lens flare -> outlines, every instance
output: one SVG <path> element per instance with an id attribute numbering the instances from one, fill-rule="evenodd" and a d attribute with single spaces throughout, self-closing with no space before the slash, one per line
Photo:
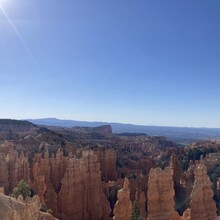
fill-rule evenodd
<path id="1" fill-rule="evenodd" d="M 35 66 L 38 70 L 40 72 L 42 72 L 36 60 L 28 46 L 23 37 L 15 25 L 13 21 L 12 21 L 4 8 L 2 3 L 8 1 L 6 0 L 0 0 L 0 14 L 1 12 L 6 19 L 10 25 L 11 27 L 14 31 L 21 43 L 29 56 Z"/>

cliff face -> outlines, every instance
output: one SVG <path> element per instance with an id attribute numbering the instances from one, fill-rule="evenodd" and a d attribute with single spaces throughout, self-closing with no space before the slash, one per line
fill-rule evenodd
<path id="1" fill-rule="evenodd" d="M 22 152 L 20 156 L 18 156 L 18 153 L 14 151 L 12 151 L 8 154 L 2 153 L 0 153 L 0 181 L 2 188 L 3 186 L 6 193 L 7 193 L 11 192 L 16 185 L 19 180 L 23 179 L 28 182 L 29 180 L 29 165 L 28 160 L 24 155 Z"/>
<path id="2" fill-rule="evenodd" d="M 213 192 L 211 186 L 211 182 L 207 174 L 207 170 L 205 166 L 201 161 L 197 166 L 194 171 L 195 176 L 195 180 L 193 188 L 191 195 L 191 201 L 190 205 L 191 211 L 191 219 L 194 220 L 213 220 L 217 217 L 216 214 L 216 207 L 215 203 L 213 199 Z"/>
<path id="3" fill-rule="evenodd" d="M 65 220 L 70 220 L 74 219 L 81 220 L 85 220 L 89 219 L 94 220 L 101 220 L 108 219 L 111 210 L 107 199 L 102 190 L 102 188 L 100 165 L 94 152 L 92 151 L 84 151 L 81 158 L 77 159 L 71 155 L 65 158 L 60 150 L 54 155 L 49 156 L 48 152 L 41 154 L 35 154 L 32 160 L 31 168 L 29 168 L 28 157 L 27 159 L 22 152 L 19 157 L 17 152 L 13 151 L 7 155 L 4 153 L 0 153 L 0 183 L 7 194 L 12 192 L 12 190 L 18 182 L 22 179 L 29 183 L 30 187 L 38 194 L 41 204 L 44 205 L 53 210 L 55 216 Z"/>
<path id="4" fill-rule="evenodd" d="M 61 185 L 61 181 L 64 176 L 66 168 L 66 160 L 68 159 L 64 158 L 64 157 L 62 152 L 58 151 L 56 155 L 52 155 L 50 158 L 48 152 L 46 152 L 42 155 L 43 154 L 36 154 L 33 159 L 33 161 L 31 173 L 31 184 L 32 188 L 36 191 L 40 198 L 42 204 L 46 204 L 48 207 L 52 209 L 55 216 L 59 217 L 59 213 L 57 205 L 57 195 L 60 190 Z"/>
<path id="5" fill-rule="evenodd" d="M 177 158 L 175 155 L 172 155 L 170 160 L 170 164 L 169 164 L 171 169 L 173 170 L 173 174 L 174 186 L 176 187 L 180 187 L 180 180 L 182 179 L 183 175 L 183 173 L 181 167 Z"/>
<path id="6" fill-rule="evenodd" d="M 142 219 L 146 219 L 146 210 L 145 206 L 146 198 L 144 192 L 142 191 L 137 190 L 136 192 L 136 196 L 135 199 L 137 202 L 139 208 L 140 218 Z"/>
<path id="7" fill-rule="evenodd" d="M 110 207 L 108 202 L 103 192 L 102 191 L 100 166 L 95 155 L 93 151 L 85 151 L 80 159 L 73 158 L 69 158 L 67 162 L 67 168 L 64 177 L 61 182 L 62 186 L 58 198 L 58 204 L 59 210 L 61 214 L 61 219 L 70 220 L 74 219 L 81 220 L 101 220 L 108 219 L 110 212 Z"/>
<path id="8" fill-rule="evenodd" d="M 124 185 L 122 189 L 118 191 L 118 200 L 115 205 L 114 212 L 113 210 L 114 215 L 113 219 L 118 220 L 129 220 L 131 219 L 132 203 L 130 199 L 130 195 L 129 182 L 127 178 L 125 178 Z"/>
<path id="9" fill-rule="evenodd" d="M 22 200 L 17 200 L 11 197 L 7 196 L 6 196 L 2 193 L 0 193 L 0 220 L 49 220 L 57 220 L 53 216 L 47 213 L 43 213 L 39 211 L 41 206 L 40 201 L 38 196 L 34 196 L 33 198 L 26 202 L 20 201 Z"/>
<path id="10" fill-rule="evenodd" d="M 17 182 L 23 179 L 27 182 L 29 181 L 29 165 L 27 157 L 26 158 L 22 152 L 19 157 L 15 151 L 14 151 L 7 155 L 9 174 L 9 190 L 11 191 L 16 186 Z"/>
<path id="11" fill-rule="evenodd" d="M 5 153 L 0 153 L 0 179 L 1 187 L 4 187 L 5 192 L 7 193 L 9 192 L 9 188 L 8 173 L 8 167 L 6 159 L 6 157 Z"/>
<path id="12" fill-rule="evenodd" d="M 173 173 L 172 169 L 168 167 L 164 170 L 159 169 L 161 168 L 151 169 L 148 182 L 148 220 L 168 220 L 171 218 L 175 211 L 174 210 L 174 192 L 173 177 Z"/>
<path id="13" fill-rule="evenodd" d="M 105 181 L 116 181 L 118 176 L 118 174 L 116 170 L 116 153 L 115 151 L 111 149 L 107 150 L 103 148 L 96 151 L 95 152 L 96 155 L 100 164 L 102 180 Z"/>
<path id="14" fill-rule="evenodd" d="M 220 178 L 218 178 L 216 186 L 217 192 L 219 195 L 220 193 Z"/>

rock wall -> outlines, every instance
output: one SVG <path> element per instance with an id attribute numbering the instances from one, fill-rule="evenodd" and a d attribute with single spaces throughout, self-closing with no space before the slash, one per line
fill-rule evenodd
<path id="1" fill-rule="evenodd" d="M 58 196 L 58 204 L 59 210 L 61 214 L 61 219 L 70 220 L 103 220 L 108 219 L 110 212 L 110 207 L 108 202 L 103 192 L 102 191 L 100 166 L 97 160 L 97 158 L 93 151 L 84 151 L 81 159 L 72 158 L 68 158 L 66 171 L 64 177 L 61 182 L 61 190 Z"/>
<path id="2" fill-rule="evenodd" d="M 0 186 L 3 187 L 4 187 L 5 192 L 8 193 L 9 193 L 9 185 L 8 176 L 9 178 L 8 171 L 8 165 L 6 160 L 6 156 L 5 153 L 0 153 Z"/>
<path id="3" fill-rule="evenodd" d="M 23 151 L 18 157 L 18 153 L 14 151 L 11 151 L 11 152 L 7 154 L 3 153 L 0 153 L 0 186 L 4 187 L 5 191 L 7 194 L 12 191 L 15 186 L 16 186 L 17 182 L 23 179 L 28 182 L 29 182 L 29 166 L 28 159 L 24 156 Z"/>
<path id="4" fill-rule="evenodd" d="M 113 210 L 114 215 L 113 219 L 116 220 L 130 220 L 131 218 L 132 207 L 132 203 L 130 199 L 130 195 L 129 182 L 127 178 L 125 178 L 124 183 L 124 184 L 123 188 L 118 191 L 118 200 L 115 205 L 114 212 Z"/>
<path id="5" fill-rule="evenodd" d="M 116 169 L 116 153 L 114 150 L 110 149 L 107 150 L 103 148 L 104 149 L 99 149 L 96 151 L 95 152 L 96 155 L 100 164 L 102 180 L 106 182 L 110 180 L 111 181 L 116 181 L 118 177 L 118 173 Z"/>
<path id="6" fill-rule="evenodd" d="M 173 175 L 173 171 L 171 168 L 167 167 L 164 171 L 160 168 L 151 169 L 148 182 L 148 220 L 169 220 L 175 212 L 174 209 L 174 194 Z"/>
<path id="7" fill-rule="evenodd" d="M 142 219 L 146 219 L 146 209 L 145 207 L 146 199 L 145 195 L 143 191 L 138 190 L 136 191 L 136 195 L 135 199 L 137 202 L 139 208 L 140 218 Z"/>
<path id="8" fill-rule="evenodd" d="M 195 180 L 193 188 L 191 195 L 191 200 L 190 204 L 191 212 L 191 220 L 213 220 L 217 217 L 216 212 L 216 207 L 215 203 L 213 199 L 213 192 L 211 186 L 211 182 L 207 174 L 207 170 L 203 162 L 200 162 L 197 166 L 194 171 L 195 176 Z"/>
<path id="9" fill-rule="evenodd" d="M 29 168 L 28 158 L 22 153 L 18 156 L 16 150 L 9 153 L 11 154 L 0 153 L 0 186 L 3 187 L 7 194 L 12 192 L 12 190 L 21 179 L 23 179 L 28 182 L 33 191 L 38 194 L 42 205 L 53 210 L 53 214 L 57 217 L 66 220 L 85 220 L 89 219 L 94 220 L 101 220 L 108 219 L 110 212 L 110 206 L 107 199 L 102 190 L 101 174 L 100 167 L 97 157 L 93 151 L 84 151 L 81 158 L 77 158 L 70 155 L 68 157 L 64 157 L 61 151 L 51 155 L 47 152 L 40 154 L 35 154 L 32 160 L 31 168 Z"/>
<path id="10" fill-rule="evenodd" d="M 0 220 L 50 220 L 58 220 L 52 216 L 52 215 L 48 213 L 44 213 L 40 212 L 40 206 L 41 208 L 40 200 L 38 196 L 35 196 L 31 199 L 30 199 L 26 202 L 19 200 L 15 200 L 17 199 L 7 196 L 6 196 L 2 193 L 0 193 Z"/>
<path id="11" fill-rule="evenodd" d="M 55 216 L 59 218 L 59 214 L 57 204 L 57 194 L 51 181 L 51 166 L 50 161 L 51 159 L 48 152 L 46 152 L 42 155 L 43 154 L 35 154 L 32 165 L 31 174 L 31 186 L 33 189 L 39 196 L 42 204 L 46 204 L 48 208 L 52 209 Z"/>

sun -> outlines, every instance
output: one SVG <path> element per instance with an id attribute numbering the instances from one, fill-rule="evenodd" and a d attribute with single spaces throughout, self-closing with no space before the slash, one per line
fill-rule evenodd
<path id="1" fill-rule="evenodd" d="M 2 9 L 7 5 L 5 4 L 9 1 L 7 0 L 0 0 L 0 9 Z"/>
<path id="2" fill-rule="evenodd" d="M 3 3 L 7 2 L 7 0 L 0 0 L 0 5 L 2 6 Z"/>

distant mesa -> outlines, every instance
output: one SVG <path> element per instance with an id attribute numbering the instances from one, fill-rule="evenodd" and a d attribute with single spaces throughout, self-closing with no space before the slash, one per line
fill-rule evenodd
<path id="1" fill-rule="evenodd" d="M 106 125 L 111 125 L 113 133 L 125 133 L 129 134 L 132 133 L 147 134 L 151 136 L 163 136 L 178 143 L 178 144 L 183 145 L 199 140 L 203 140 L 220 139 L 220 128 L 201 128 L 183 127 L 161 126 L 148 126 L 128 124 L 119 123 L 95 122 L 82 121 L 72 120 L 62 120 L 54 118 L 45 118 L 41 119 L 27 119 L 32 123 L 40 125 L 51 126 L 68 127 L 68 128 L 80 126 L 78 127 L 96 127 Z"/>

